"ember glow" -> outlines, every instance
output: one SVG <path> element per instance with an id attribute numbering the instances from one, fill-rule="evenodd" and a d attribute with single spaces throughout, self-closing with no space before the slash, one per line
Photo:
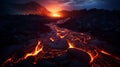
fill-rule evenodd
<path id="1" fill-rule="evenodd" d="M 50 10 L 50 16 L 53 17 L 62 17 L 62 15 L 58 12 L 63 11 L 61 10 L 65 7 L 63 7 L 58 3 L 53 3 L 55 4 L 51 3 L 53 4 L 49 4 L 45 6 L 48 10 L 49 12 Z"/>
<path id="2" fill-rule="evenodd" d="M 68 41 L 69 48 L 74 48 L 73 44 L 68 40 L 67 43 Z"/>
<path id="3" fill-rule="evenodd" d="M 51 37 L 50 39 L 53 43 L 55 41 L 54 38 Z"/>
<path id="4" fill-rule="evenodd" d="M 61 17 L 61 15 L 60 14 L 55 12 L 56 13 L 52 13 L 51 16 L 54 17 Z"/>
<path id="5" fill-rule="evenodd" d="M 90 59 L 89 64 L 93 67 L 112 67 L 110 60 L 115 60 L 115 64 L 119 64 L 120 62 L 120 58 L 115 56 L 114 56 L 108 52 L 104 50 L 103 50 L 97 46 L 95 45 L 89 44 L 90 41 L 94 39 L 96 39 L 90 35 L 89 35 L 85 33 L 76 32 L 69 30 L 65 28 L 61 28 L 56 25 L 64 23 L 70 19 L 71 18 L 65 18 L 67 19 L 59 20 L 56 22 L 50 23 L 45 25 L 49 26 L 52 31 L 44 35 L 46 37 L 41 37 L 41 38 L 40 42 L 39 40 L 37 46 L 35 46 L 34 50 L 31 52 L 27 53 L 21 58 L 19 58 L 16 62 L 14 59 L 15 57 L 14 56 L 9 58 L 3 63 L 3 67 L 6 65 L 4 64 L 10 63 L 14 64 L 15 63 L 19 63 L 20 59 L 22 62 L 22 60 L 26 60 L 28 57 L 33 56 L 33 57 L 37 56 L 39 57 L 35 58 L 38 60 L 41 60 L 38 58 L 45 58 L 45 59 L 49 58 L 53 58 L 57 56 L 60 56 L 68 52 L 67 51 L 67 50 L 73 48 L 71 49 L 76 49 L 84 52 L 89 55 Z M 68 47 L 62 50 L 57 49 L 61 47 L 61 45 L 62 45 L 68 45 Z M 43 48 L 47 47 L 45 48 L 47 48 L 47 50 L 43 50 Z M 35 64 L 36 64 L 37 61 L 35 60 L 36 61 L 32 63 Z M 50 54 L 48 55 L 46 57 L 46 54 Z M 46 44 L 47 46 L 45 46 Z M 41 53 L 42 51 L 42 55 Z M 39 56 L 37 55 L 41 55 Z M 107 55 L 107 59 L 106 57 Z"/>

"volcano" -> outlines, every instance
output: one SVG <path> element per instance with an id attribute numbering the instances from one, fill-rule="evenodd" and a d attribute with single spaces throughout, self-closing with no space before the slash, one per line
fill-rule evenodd
<path id="1" fill-rule="evenodd" d="M 29 14 L 36 15 L 40 15 L 45 16 L 49 14 L 50 12 L 44 7 L 36 2 L 32 1 L 27 3 L 21 4 L 16 4 L 12 5 L 14 6 L 14 10 L 18 13 L 15 14 L 26 15 L 31 15 Z"/>

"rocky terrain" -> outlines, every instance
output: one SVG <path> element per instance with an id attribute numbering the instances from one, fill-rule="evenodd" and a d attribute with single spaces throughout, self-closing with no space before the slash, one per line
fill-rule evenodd
<path id="1" fill-rule="evenodd" d="M 120 41 L 120 12 L 118 11 L 110 11 L 104 10 L 93 9 L 89 10 L 83 10 L 67 12 L 65 11 L 62 12 L 65 17 L 70 17 L 70 20 L 62 24 L 57 25 L 62 28 L 65 28 L 72 31 L 80 33 L 80 32 L 88 34 L 97 39 L 94 40 L 92 40 L 88 43 L 91 43 L 95 45 L 101 46 L 101 44 L 105 46 L 101 48 L 104 48 L 111 53 L 119 57 L 120 57 L 120 49 L 119 51 L 120 45 L 119 47 Z M 50 32 L 51 31 L 50 27 L 46 26 L 46 24 L 51 23 L 55 23 L 56 21 L 62 19 L 60 18 L 51 18 L 46 16 L 32 15 L 7 15 L 3 16 L 0 16 L 0 40 L 1 44 L 0 51 L 1 53 L 0 58 L 2 58 L 2 60 L 0 60 L 1 65 L 3 61 L 7 56 L 8 58 L 9 52 L 10 54 L 13 52 L 18 51 L 18 56 L 21 52 L 19 51 L 22 50 L 24 45 L 29 44 L 36 43 L 37 40 L 43 35 Z M 31 62 L 34 61 L 30 59 L 34 57 L 29 57 L 29 58 L 18 63 L 11 67 L 22 67 L 20 66 L 27 67 L 25 66 L 32 67 L 37 67 L 41 66 L 42 67 L 61 67 L 59 66 L 66 67 L 81 67 L 91 67 L 89 64 L 90 59 L 89 55 L 82 51 L 81 51 L 74 49 L 68 49 L 67 52 L 61 55 L 54 58 L 44 59 L 38 60 L 38 62 L 36 65 Z M 115 61 L 106 60 L 106 61 L 110 61 L 111 65 L 113 62 L 113 66 L 119 66 L 119 63 L 118 65 L 114 65 Z M 63 42 L 62 40 L 60 41 L 59 39 L 59 42 Z M 9 67 L 9 63 L 8 66 L 5 67 Z M 105 57 L 104 59 L 106 59 Z"/>

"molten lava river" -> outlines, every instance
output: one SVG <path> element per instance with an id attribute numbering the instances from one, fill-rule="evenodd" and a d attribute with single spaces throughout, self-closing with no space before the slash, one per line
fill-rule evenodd
<path id="1" fill-rule="evenodd" d="M 30 45 L 24 46 L 24 48 L 22 50 L 15 53 L 11 53 L 13 54 L 8 56 L 10 57 L 5 58 L 4 62 L 2 63 L 2 67 L 16 67 L 24 63 L 25 63 L 24 66 L 28 64 L 29 62 L 29 65 L 27 66 L 38 67 L 36 66 L 37 64 L 48 63 L 43 61 L 47 59 L 50 64 L 50 62 L 54 64 L 58 64 L 59 65 L 54 67 L 73 67 L 68 64 L 71 63 L 72 63 L 74 67 L 75 61 L 77 64 L 76 60 L 81 63 L 81 67 L 119 67 L 120 65 L 120 57 L 115 56 L 115 55 L 110 53 L 104 49 L 101 45 L 104 45 L 105 47 L 104 43 L 100 43 L 103 41 L 101 41 L 89 34 L 85 33 L 76 32 L 69 30 L 65 28 L 61 28 L 56 25 L 58 25 L 62 24 L 71 19 L 69 18 L 64 18 L 66 19 L 55 21 L 57 22 L 52 22 L 48 24 L 45 25 L 48 26 L 49 26 L 51 30 L 52 31 L 44 34 L 41 34 L 40 38 L 33 44 L 35 45 Z M 64 62 L 62 64 L 61 61 L 63 59 Z M 73 62 L 67 60 L 71 60 L 71 58 Z M 54 59 L 54 58 L 58 58 L 59 59 Z M 80 64 L 78 63 L 79 65 L 77 66 L 80 66 Z M 63 58 L 61 59 L 62 56 Z M 41 65 L 40 67 L 42 67 Z M 49 67 L 51 67 L 50 65 Z"/>

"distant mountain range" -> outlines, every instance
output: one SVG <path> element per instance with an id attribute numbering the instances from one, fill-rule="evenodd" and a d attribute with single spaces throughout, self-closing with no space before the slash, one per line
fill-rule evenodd
<path id="1" fill-rule="evenodd" d="M 36 2 L 32 1 L 27 3 L 21 4 L 14 4 L 7 6 L 6 11 L 7 9 L 6 13 L 7 11 L 7 14 L 13 14 L 26 15 L 32 14 L 35 15 L 48 15 L 50 12 L 45 8 Z"/>

